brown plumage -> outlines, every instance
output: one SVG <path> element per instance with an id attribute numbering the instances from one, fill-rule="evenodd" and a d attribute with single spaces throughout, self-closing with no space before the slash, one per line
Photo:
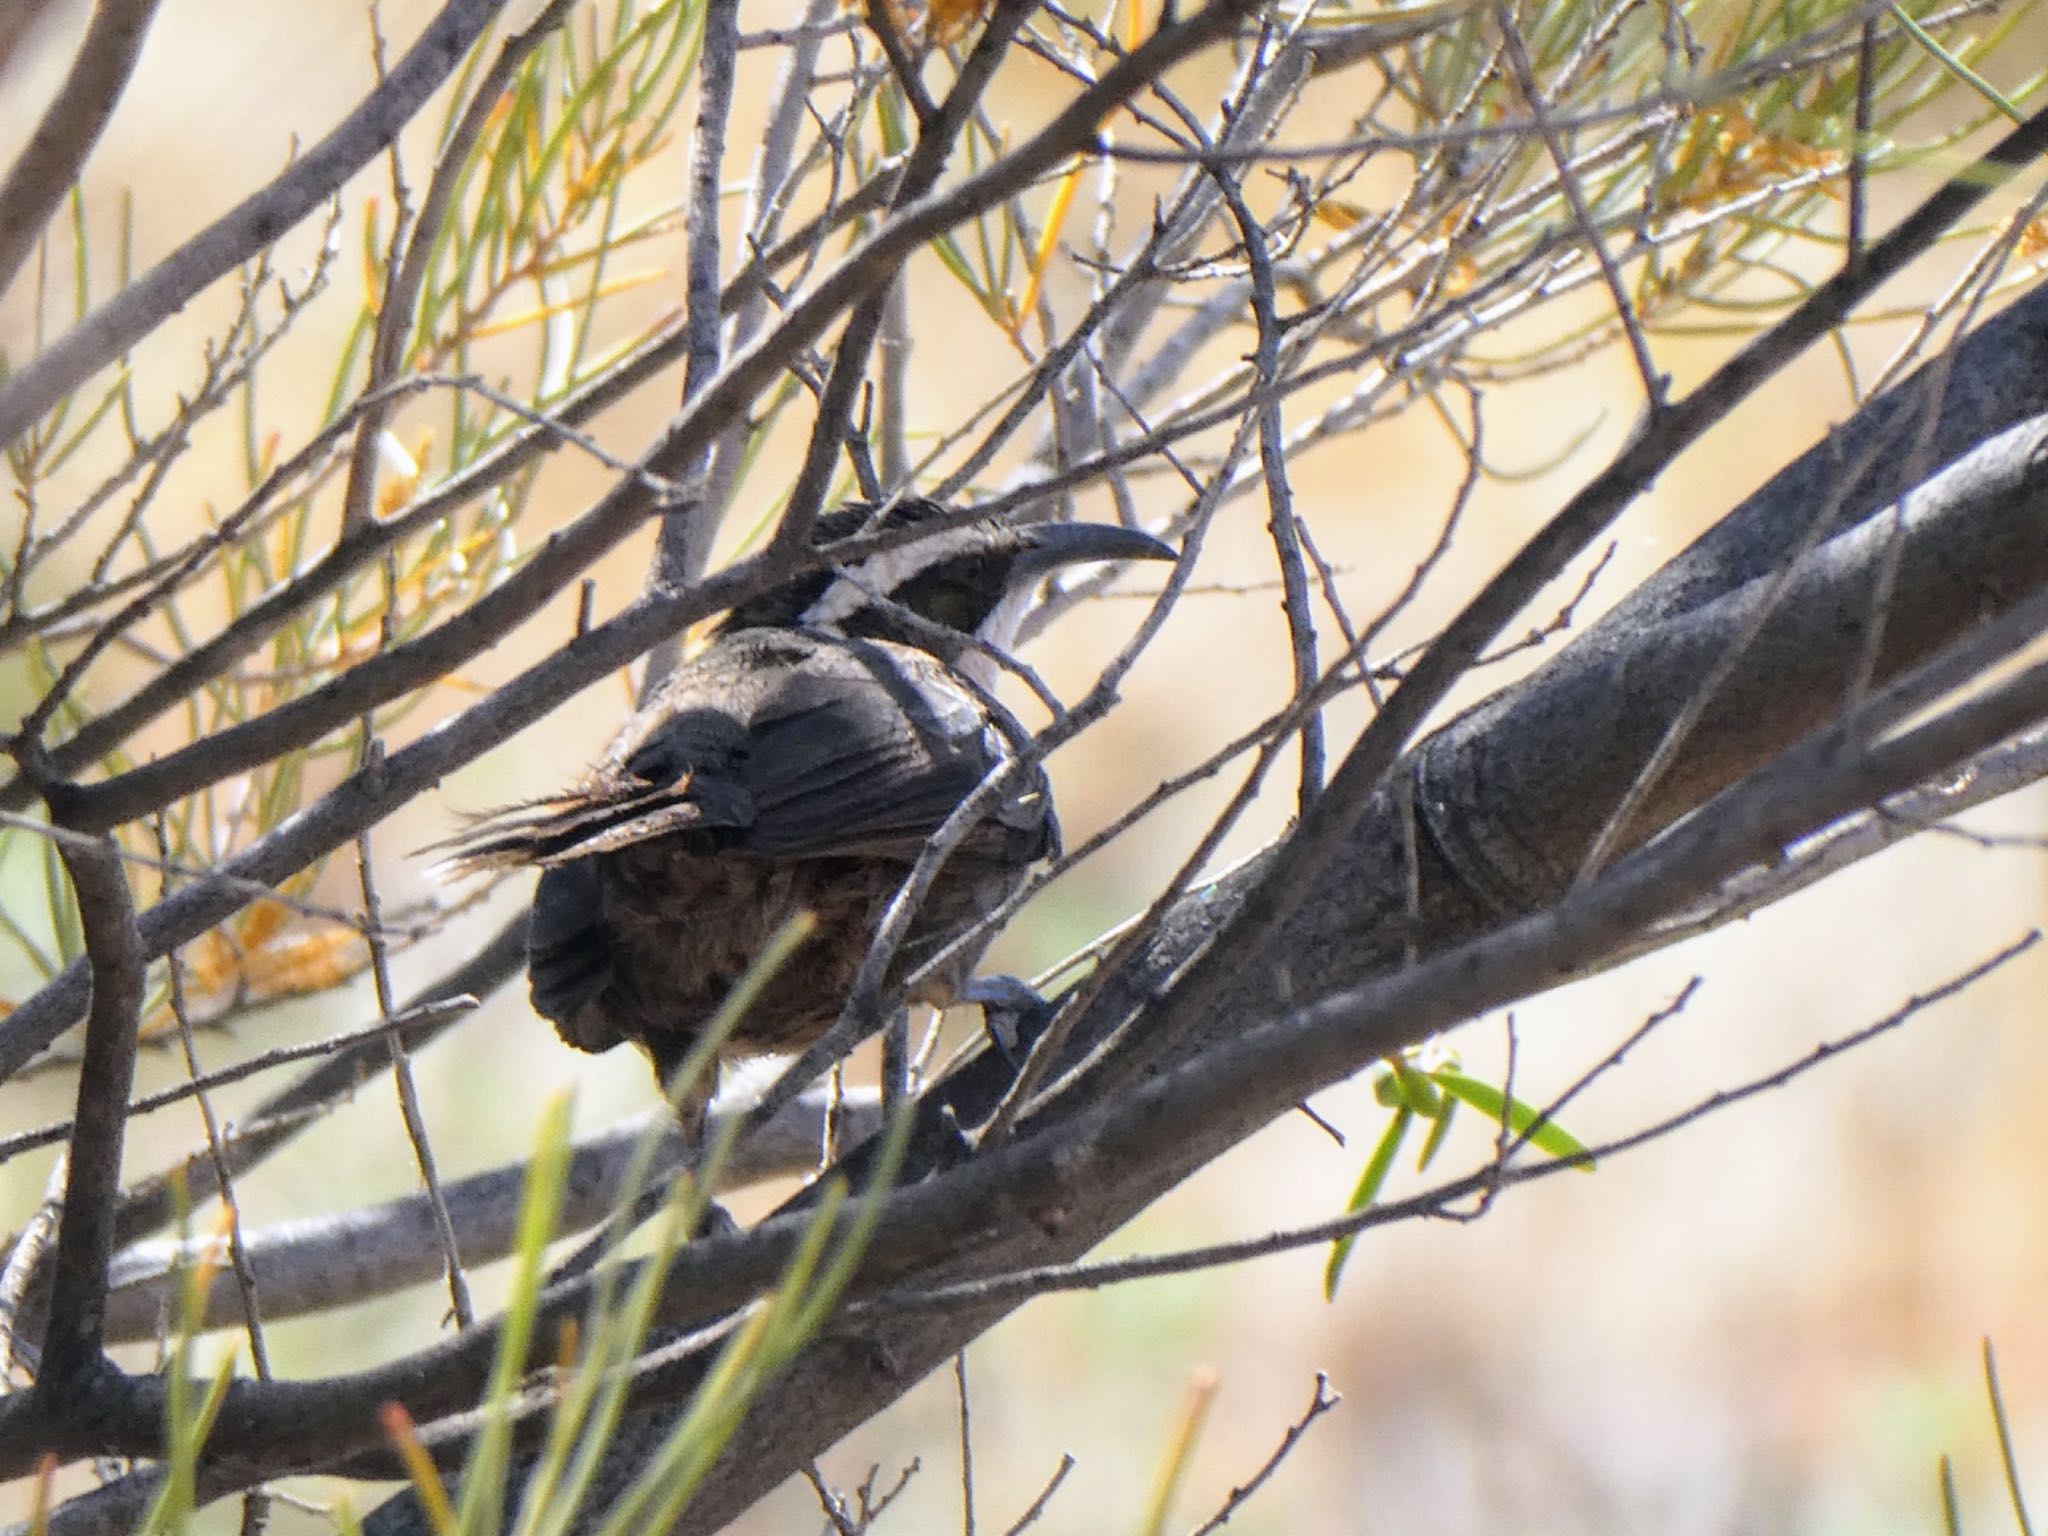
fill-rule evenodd
<path id="1" fill-rule="evenodd" d="M 541 865 L 528 938 L 532 1002 L 570 1045 L 597 1052 L 629 1040 L 645 1048 L 665 1085 L 735 984 L 783 924 L 801 910 L 815 914 L 818 928 L 775 975 L 724 1048 L 735 1055 L 801 1050 L 835 1022 L 886 908 L 937 829 L 989 774 L 1015 758 L 1027 736 L 974 675 L 988 670 L 961 630 L 1001 645 L 1023 605 L 1009 600 L 1055 565 L 1082 558 L 1172 558 L 1170 549 L 1126 530 L 1067 525 L 975 525 L 935 538 L 931 552 L 879 556 L 847 581 L 827 572 L 778 589 L 731 615 L 702 651 L 676 668 L 629 721 L 604 759 L 564 795 L 486 816 L 450 842 L 457 869 Z M 896 953 L 885 983 L 897 986 L 1002 901 L 1059 842 L 1049 785 L 1037 767 L 1023 771 L 954 849 Z M 918 1000 L 944 1004 L 972 970 L 983 945 L 973 944 L 919 986 Z M 836 512 L 822 533 L 836 538 L 858 527 L 866 508 Z M 907 502 L 888 517 L 913 523 L 940 514 L 933 504 Z M 682 1110 L 693 1135 L 712 1085 L 704 1081 Z"/>

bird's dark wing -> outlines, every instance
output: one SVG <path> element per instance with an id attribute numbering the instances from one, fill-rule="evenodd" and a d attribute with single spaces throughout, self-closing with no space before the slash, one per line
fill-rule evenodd
<path id="1" fill-rule="evenodd" d="M 704 852 L 801 858 L 867 854 L 910 860 L 983 779 L 1012 755 L 1001 708 L 932 654 L 906 645 L 764 630 L 740 637 L 679 667 L 595 771 L 569 793 L 492 813 L 443 845 L 456 871 L 530 864 L 551 867 L 671 834 L 701 834 Z M 990 817 L 1003 832 L 1035 836 L 1048 817 L 1042 780 L 1033 773 Z"/>
<path id="2" fill-rule="evenodd" d="M 891 644 L 844 641 L 820 648 L 761 704 L 750 719 L 746 780 L 755 818 L 735 847 L 749 853 L 793 858 L 865 854 L 912 859 L 954 810 L 1010 752 L 982 697 L 926 652 Z"/>

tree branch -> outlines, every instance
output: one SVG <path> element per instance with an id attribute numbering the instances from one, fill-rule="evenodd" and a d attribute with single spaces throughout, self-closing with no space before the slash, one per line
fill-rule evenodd
<path id="1" fill-rule="evenodd" d="M 71 70 L 0 187 L 0 293 L 12 285 L 67 193 L 76 185 L 82 168 L 110 118 L 128 82 L 157 9 L 157 0 L 99 0 Z"/>
<path id="2" fill-rule="evenodd" d="M 1132 1088 L 1038 1114 L 1025 1124 L 1026 1140 L 891 1196 L 865 1283 L 971 1253 L 968 1273 L 1020 1268 L 1084 1250 L 1181 1177 L 1318 1087 L 1501 1001 L 1539 991 L 1640 935 L 1656 915 L 1701 897 L 1735 871 L 1772 857 L 1783 843 L 1993 738 L 2048 699 L 2048 684 L 2030 678 L 1992 696 L 1859 760 L 1842 755 L 1838 733 L 1817 738 L 1750 780 L 1714 815 L 1686 823 L 1697 830 L 1630 858 L 1553 908 L 1480 940 L 1494 913 L 1430 858 L 1425 878 L 1423 964 L 1358 984 L 1408 947 L 1397 883 L 1380 877 L 1383 865 L 1401 860 L 1398 814 L 1384 791 L 1314 901 L 1291 921 L 1282 946 L 1294 984 L 1313 995 L 1333 988 L 1332 1000 L 1247 1030 L 1244 1020 L 1270 1011 L 1268 970 L 1249 964 L 1203 1036 L 1178 1038 L 1166 1066 Z M 688 1529 L 711 1529 L 794 1455 L 812 1456 L 1005 1311 L 995 1305 L 935 1321 L 891 1319 L 875 1341 L 896 1372 L 857 1367 L 842 1344 L 819 1344 L 757 1409 Z M 1937 527 L 2031 525 L 2037 580 L 2048 557 L 2038 433 L 2030 427 L 1958 469 L 1907 515 L 1930 558 L 1901 561 L 1901 600 L 1956 613 L 1939 595 L 1983 573 L 1942 568 Z M 691 1245 L 678 1259 L 663 1317 L 688 1329 L 771 1277 L 801 1225 L 796 1212 L 736 1238 Z M 1185 901 L 1148 952 L 1105 996 L 1101 1011 L 1113 1021 L 1220 924 L 1256 868 Z M 1863 529 L 1846 536 L 1775 621 L 1788 624 L 1813 603 L 1866 585 L 1878 535 Z M 1690 653 L 1646 636 L 1642 657 L 1665 664 L 1666 710 L 1682 706 L 1695 671 Z M 694 1379 L 681 1366 L 652 1375 L 641 1389 L 653 1400 L 671 1400 Z M 1993 535 L 1976 544 L 1976 559 L 2003 569 L 2013 553 Z M 1893 626 L 1887 666 L 1905 667 L 1912 626 Z M 640 1444 L 631 1433 L 620 1442 L 620 1477 Z M 1547 757 L 1568 779 L 1584 765 L 1554 752 Z M 1614 794 L 1627 785 L 1631 764 L 1612 765 Z M 1751 762 L 1769 760 L 1773 745 L 1753 737 Z M 1720 616 L 1724 629 L 1742 623 L 1740 611 Z M 1838 665 L 1856 647 L 1837 638 Z"/>
<path id="3" fill-rule="evenodd" d="M 129 1090 L 132 1081 L 145 966 L 132 898 L 119 855 L 110 838 L 90 844 L 68 839 L 57 844 L 75 895 L 90 964 L 91 1000 L 53 1273 L 53 1301 L 34 1398 L 41 1410 L 83 1422 L 110 1368 L 103 1353 L 105 1300 Z"/>
<path id="4" fill-rule="evenodd" d="M 930 1272 L 942 1277 L 1071 1260 L 1184 1175 L 1319 1086 L 1495 1004 L 1539 991 L 1654 933 L 1650 917 L 1702 899 L 1738 870 L 1771 862 L 1786 842 L 1960 759 L 2048 706 L 2048 681 L 2029 681 L 1875 759 L 1843 759 L 1837 734 L 1816 738 L 1686 825 L 1692 832 L 1625 860 L 1593 885 L 1483 941 L 1499 910 L 1425 848 L 1417 922 L 1405 910 L 1400 797 L 1384 789 L 1261 965 L 1241 955 L 1237 983 L 1197 1030 L 1180 1035 L 1143 1081 L 1089 1098 L 1084 1076 L 1049 1131 L 1042 1111 L 1031 1147 L 1063 1137 L 1066 1157 L 1119 1184 L 1114 1192 L 1077 1193 L 1049 1168 L 1012 1168 L 1005 1196 L 1028 1210 L 958 1250 L 973 1259 Z M 840 1345 L 816 1345 L 761 1399 L 683 1528 L 708 1532 L 950 1356 L 1009 1310 L 998 1302 L 944 1318 L 889 1319 L 864 1332 L 860 1355 Z M 2018 429 L 1953 470 L 1909 507 L 1898 608 L 1968 630 L 1984 578 L 2029 546 L 2016 587 L 2048 578 L 2048 512 L 2039 424 Z M 1624 791 L 1636 767 L 1626 753 L 1588 760 L 1577 645 L 1507 696 L 1517 707 L 1503 719 L 1491 703 L 1447 727 L 1418 754 L 1419 765 L 1483 728 L 1526 769 L 1502 783 L 1461 789 L 1466 806 L 1499 796 L 1496 820 L 1525 839 L 1544 836 L 1546 807 L 1577 792 L 1597 806 Z M 1830 544 L 1765 630 L 1755 655 L 1781 658 L 1807 642 L 1829 653 L 1839 677 L 1855 663 L 1857 636 L 1827 622 L 1858 606 L 1886 533 L 1866 528 Z M 1183 901 L 1145 954 L 1120 974 L 1077 1040 L 1099 1039 L 1225 927 L 1240 894 L 1263 874 L 1264 859 Z M 1763 582 L 1727 596 L 1717 612 L 1679 615 L 1677 633 L 1639 630 L 1625 666 L 1609 656 L 1606 677 L 1648 672 L 1636 704 L 1666 718 L 1687 700 L 1708 629 L 1724 638 L 1741 630 Z M 1715 755 L 1712 769 L 1679 773 L 1696 804 L 1800 735 L 1812 700 L 1793 684 L 1773 691 L 1780 707 L 1748 737 L 1743 764 Z M 1285 973 L 1300 996 L 1331 992 L 1331 1001 L 1247 1034 L 1243 1021 L 1269 1008 L 1274 973 Z M 1588 836 L 1587 817 L 1558 828 L 1554 886 L 1527 899 L 1560 897 Z M 958 1117 L 972 1124 L 977 1076 L 993 1097 L 1003 1073 L 987 1055 L 945 1091 Z M 638 1418 L 621 1437 L 606 1477 L 627 1479 L 663 1420 Z M 1909 664 L 1929 634 L 1920 621 L 1888 626 L 1887 673 Z M 1319 1064 L 1291 1072 L 1275 1067 L 1285 1038 L 1321 1037 Z M 1161 1141 L 1199 1140 L 1182 1161 L 1151 1164 L 1142 1123 Z M 401 1500 L 373 1533 L 409 1531 Z M 1950 537 L 1962 540 L 1962 564 L 1945 567 L 1941 551 Z M 1436 959 L 1387 974 L 1414 951 Z M 1686 808 L 1667 798 L 1657 814 L 1675 819 Z M 1161 1094 L 1203 1093 L 1163 1108 Z M 860 1360 L 889 1359 L 889 1372 L 860 1367 Z"/>
<path id="5" fill-rule="evenodd" d="M 59 402 L 221 276 L 264 251 L 367 164 L 430 99 L 504 5 L 506 0 L 449 0 L 415 44 L 356 110 L 281 176 L 170 254 L 0 385 L 0 445 L 10 444 Z"/>
<path id="6" fill-rule="evenodd" d="M 1720 368 L 1691 394 L 1653 415 L 1633 442 L 1538 531 L 1439 634 L 1380 710 L 1230 925 L 1179 982 L 1163 1016 L 1097 1068 L 1124 1082 L 1140 1072 L 1178 1028 L 1211 1011 L 1239 972 L 1246 954 L 1264 953 L 1289 914 L 1296 910 L 1372 803 L 1410 738 L 1492 640 L 1686 448 L 1916 256 L 2048 144 L 2048 111 L 2035 116 L 1928 198 L 1866 252 L 1864 261 L 1839 273 Z"/>
<path id="7" fill-rule="evenodd" d="M 280 1224 L 244 1235 L 251 1265 L 261 1282 L 266 1317 L 275 1320 L 394 1293 L 442 1275 L 438 1230 L 428 1198 L 418 1193 L 380 1205 Z M 591 1229 L 611 1215 L 626 1170 L 642 1140 L 653 1135 L 660 1144 L 646 1180 L 660 1186 L 696 1161 L 665 1109 L 611 1127 L 572 1148 L 557 1238 Z M 160 1240 L 124 1249 L 113 1261 L 106 1327 L 114 1342 L 146 1341 L 155 1335 L 181 1269 L 217 1250 L 216 1242 Z M 720 1166 L 720 1191 L 815 1171 L 824 1139 L 828 1095 L 816 1090 L 793 1102 L 736 1148 Z M 521 1163 L 447 1183 L 443 1189 L 458 1248 L 471 1267 L 505 1257 L 516 1249 L 518 1207 L 528 1170 Z M 871 1090 L 847 1091 L 839 1110 L 841 1134 L 851 1143 L 865 1140 L 881 1129 L 880 1095 Z M 202 1326 L 227 1327 L 240 1323 L 233 1276 L 215 1271 L 207 1295 Z M 712 1107 L 702 1145 L 716 1145 L 724 1122 L 742 1117 L 747 1107 L 727 1100 Z"/>

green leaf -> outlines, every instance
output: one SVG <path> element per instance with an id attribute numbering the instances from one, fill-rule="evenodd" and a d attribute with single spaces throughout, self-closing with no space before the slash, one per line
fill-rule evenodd
<path id="1" fill-rule="evenodd" d="M 1428 1075 L 1415 1069 L 1401 1056 L 1391 1057 L 1389 1063 L 1400 1086 L 1402 1100 L 1420 1116 L 1435 1119 L 1442 1110 L 1442 1097 Z"/>
<path id="2" fill-rule="evenodd" d="M 1416 1166 L 1418 1172 L 1425 1171 L 1434 1160 L 1445 1141 L 1456 1111 L 1457 1099 L 1439 1095 L 1440 1110 L 1431 1120 L 1431 1128 L 1419 1154 Z"/>
<path id="3" fill-rule="evenodd" d="M 1375 1201 L 1415 1115 L 1414 1110 L 1404 1103 L 1396 1110 L 1366 1166 L 1347 1206 L 1347 1213 L 1369 1208 Z M 1333 1299 L 1339 1278 L 1358 1234 L 1352 1233 L 1341 1238 L 1334 1244 L 1325 1275 L 1325 1299 Z"/>
<path id="4" fill-rule="evenodd" d="M 473 1442 L 463 1478 L 458 1524 L 463 1531 L 500 1530 L 512 1445 L 512 1407 L 524 1374 L 544 1283 L 546 1250 L 557 1229 L 567 1174 L 571 1125 L 570 1094 L 558 1093 L 544 1107 L 518 1217 L 515 1269 L 500 1328 L 500 1343 L 481 1409 L 485 1423 Z"/>
<path id="5" fill-rule="evenodd" d="M 1917 43 L 1946 69 L 2014 123 L 2024 125 L 2027 120 L 2026 115 L 2010 100 L 1964 63 L 1958 55 L 1945 48 L 1896 2 L 1890 8 L 1891 14 Z"/>
<path id="6" fill-rule="evenodd" d="M 1540 1111 L 1518 1099 L 1509 1099 L 1499 1087 L 1447 1070 L 1440 1070 L 1429 1075 L 1447 1093 L 1468 1104 L 1498 1123 L 1505 1123 L 1517 1136 L 1525 1136 L 1538 1148 L 1554 1157 L 1586 1159 L 1579 1166 L 1591 1173 L 1595 1167 L 1582 1143 L 1559 1124 L 1546 1120 L 1538 1126 Z"/>

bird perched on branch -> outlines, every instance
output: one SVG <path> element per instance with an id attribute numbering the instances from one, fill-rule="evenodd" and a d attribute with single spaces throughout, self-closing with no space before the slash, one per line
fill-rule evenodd
<path id="1" fill-rule="evenodd" d="M 567 793 L 486 815 L 447 844 L 456 870 L 540 865 L 527 942 L 532 1003 L 569 1045 L 597 1053 L 629 1040 L 644 1049 L 665 1089 L 706 1025 L 769 940 L 799 911 L 815 914 L 817 928 L 772 977 L 723 1049 L 732 1056 L 799 1051 L 835 1023 L 885 913 L 919 855 L 960 804 L 1023 751 L 1029 736 L 991 693 L 997 662 L 1048 573 L 1079 562 L 1176 558 L 1172 548 L 1135 530 L 1105 525 L 981 521 L 948 527 L 952 514 L 931 501 L 903 500 L 881 512 L 849 505 L 819 519 L 817 542 L 935 523 L 932 534 L 842 568 L 802 576 L 728 612 L 698 651 L 663 678 L 599 763 Z M 1020 767 L 962 836 L 925 896 L 884 978 L 898 986 L 992 911 L 1059 842 L 1048 783 L 1041 767 Z M 984 935 L 918 984 L 916 1000 L 942 1005 L 954 999 L 987 942 Z M 686 1132 L 695 1137 L 711 1091 L 708 1079 L 681 1103 Z"/>

